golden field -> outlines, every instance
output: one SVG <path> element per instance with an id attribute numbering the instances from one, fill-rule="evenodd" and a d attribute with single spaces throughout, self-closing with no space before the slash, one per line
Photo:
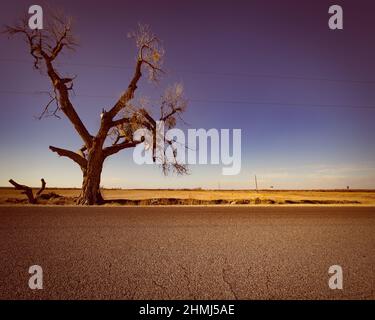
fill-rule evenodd
<path id="1" fill-rule="evenodd" d="M 253 190 L 202 190 L 198 189 L 176 190 L 160 190 L 146 189 L 142 190 L 110 189 L 104 189 L 102 192 L 104 197 L 107 201 L 106 205 L 254 205 L 258 204 L 275 205 L 363 205 L 375 205 L 375 190 L 264 190 L 257 192 Z M 42 204 L 61 205 L 74 204 L 74 198 L 78 196 L 80 191 L 79 189 L 70 189 L 48 188 L 42 193 L 47 196 L 39 202 Z M 0 188 L 0 204 L 27 204 L 26 197 L 21 192 L 11 188 Z M 50 199 L 48 195 L 52 195 Z"/>

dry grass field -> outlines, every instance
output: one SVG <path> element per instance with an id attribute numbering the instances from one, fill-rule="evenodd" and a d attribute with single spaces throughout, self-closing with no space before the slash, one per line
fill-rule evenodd
<path id="1" fill-rule="evenodd" d="M 253 190 L 172 190 L 160 190 L 146 189 L 142 190 L 110 189 L 102 190 L 104 197 L 107 201 L 106 205 L 260 205 L 366 205 L 375 205 L 375 190 L 278 190 L 261 190 L 257 192 Z M 47 188 L 44 192 L 45 198 L 40 201 L 41 204 L 62 205 L 74 204 L 74 198 L 78 196 L 80 191 L 79 189 L 65 189 Z M 21 192 L 11 188 L 0 188 L 0 204 L 27 204 L 26 197 Z"/>

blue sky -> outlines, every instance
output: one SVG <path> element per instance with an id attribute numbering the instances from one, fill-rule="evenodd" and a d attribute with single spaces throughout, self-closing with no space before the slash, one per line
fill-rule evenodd
<path id="1" fill-rule="evenodd" d="M 253 177 L 257 173 L 260 187 L 291 188 L 301 189 L 312 188 L 375 188 L 375 63 L 374 24 L 372 14 L 375 5 L 369 1 L 335 1 L 344 8 L 344 31 L 333 31 L 328 28 L 328 8 L 331 1 L 145 1 L 138 3 L 131 1 L 82 1 L 47 1 L 75 18 L 75 30 L 80 42 L 77 52 L 67 54 L 59 60 L 61 73 L 78 75 L 74 85 L 76 95 L 72 100 L 78 112 L 91 132 L 95 133 L 99 124 L 99 114 L 103 107 L 109 108 L 128 84 L 134 63 L 135 47 L 125 34 L 136 28 L 138 22 L 149 24 L 162 40 L 166 51 L 166 75 L 157 87 L 141 80 L 137 95 L 156 98 L 161 94 L 168 83 L 183 82 L 190 103 L 182 129 L 193 128 L 242 129 L 242 170 L 240 175 L 224 177 L 221 173 L 221 166 L 191 166 L 189 177 L 163 176 L 159 168 L 138 166 L 132 162 L 132 150 L 127 150 L 106 161 L 101 182 L 106 187 L 143 188 L 164 188 L 187 187 L 222 188 L 254 188 Z M 21 39 L 9 40 L 1 35 L 0 72 L 0 184 L 5 186 L 10 178 L 31 185 L 37 185 L 42 176 L 50 186 L 79 187 L 81 183 L 81 170 L 68 159 L 59 158 L 48 149 L 49 145 L 77 150 L 82 143 L 66 119 L 34 119 L 42 110 L 48 97 L 37 92 L 50 90 L 48 79 L 34 70 L 27 49 Z M 0 14 L 1 24 L 10 23 L 27 11 L 31 1 L 6 1 Z"/>

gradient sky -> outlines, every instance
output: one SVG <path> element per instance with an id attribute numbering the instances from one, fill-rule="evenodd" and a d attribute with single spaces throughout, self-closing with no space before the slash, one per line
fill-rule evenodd
<path id="1" fill-rule="evenodd" d="M 125 35 L 135 29 L 138 22 L 147 23 L 162 40 L 166 51 L 166 68 L 168 73 L 158 87 L 142 80 L 137 95 L 157 98 L 168 83 L 183 82 L 190 104 L 184 120 L 189 124 L 180 128 L 242 128 L 242 170 L 239 176 L 221 176 L 221 166 L 190 166 L 191 175 L 182 177 L 164 177 L 158 168 L 151 166 L 138 166 L 132 162 L 132 150 L 126 150 L 105 161 L 101 184 L 106 187 L 145 188 L 164 188 L 187 187 L 222 188 L 254 188 L 253 175 L 257 174 L 261 188 L 336 188 L 375 188 L 375 39 L 375 3 L 371 1 L 303 1 L 299 0 L 271 1 L 191 1 L 66 1 L 47 1 L 75 18 L 75 32 L 79 38 L 80 46 L 75 53 L 69 53 L 62 57 L 59 69 L 63 74 L 78 74 L 74 84 L 76 95 L 71 100 L 91 133 L 95 133 L 99 125 L 99 115 L 102 107 L 110 108 L 127 85 L 131 75 L 135 57 L 135 46 Z M 26 47 L 21 38 L 10 40 L 1 35 L 0 71 L 0 185 L 6 186 L 10 177 L 25 184 L 36 185 L 42 176 L 50 186 L 80 186 L 82 177 L 79 167 L 68 159 L 58 157 L 47 148 L 51 145 L 76 150 L 83 144 L 66 118 L 34 120 L 49 97 L 34 92 L 50 90 L 49 80 L 34 70 Z M 31 4 L 44 4 L 39 2 L 4 0 L 1 5 L 0 24 L 9 24 L 26 12 Z M 328 27 L 328 7 L 333 4 L 341 4 L 344 10 L 344 31 L 331 31 Z"/>

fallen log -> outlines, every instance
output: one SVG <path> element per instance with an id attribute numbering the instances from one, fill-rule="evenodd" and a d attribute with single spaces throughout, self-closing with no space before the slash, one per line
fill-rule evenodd
<path id="1" fill-rule="evenodd" d="M 13 185 L 16 190 L 21 190 L 23 195 L 24 193 L 27 197 L 30 204 L 36 204 L 38 200 L 39 197 L 45 189 L 46 185 L 46 183 L 44 179 L 42 177 L 41 181 L 42 185 L 40 189 L 37 192 L 35 198 L 31 187 L 24 185 L 19 184 L 15 181 L 12 179 L 9 180 L 9 183 Z"/>

